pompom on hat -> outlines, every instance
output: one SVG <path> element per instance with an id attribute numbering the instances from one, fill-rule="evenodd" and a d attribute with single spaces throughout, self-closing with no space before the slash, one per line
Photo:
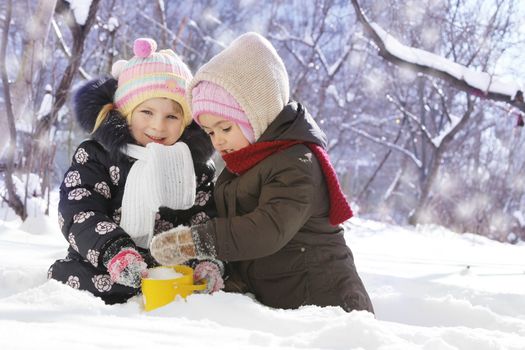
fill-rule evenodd
<path id="1" fill-rule="evenodd" d="M 135 40 L 133 49 L 135 56 L 128 61 L 120 60 L 113 64 L 111 73 L 118 81 L 118 86 L 114 96 L 114 105 L 124 116 L 129 117 L 135 108 L 144 101 L 153 98 L 168 98 L 174 100 L 182 106 L 185 126 L 189 125 L 192 120 L 191 110 L 186 98 L 186 88 L 193 77 L 187 65 L 170 49 L 157 51 L 157 45 L 154 39 L 148 38 L 140 38 Z"/>

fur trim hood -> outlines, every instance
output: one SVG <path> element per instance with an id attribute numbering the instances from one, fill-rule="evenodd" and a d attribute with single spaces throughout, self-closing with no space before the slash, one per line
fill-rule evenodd
<path id="1" fill-rule="evenodd" d="M 73 99 L 73 108 L 75 116 L 80 125 L 86 132 L 91 133 L 95 124 L 96 119 L 100 110 L 108 103 L 113 103 L 114 95 L 118 85 L 118 81 L 111 77 L 105 77 L 89 81 L 81 86 L 74 94 Z M 100 143 L 109 153 L 112 158 L 119 159 L 125 156 L 122 150 L 127 143 L 136 143 L 131 134 L 125 117 L 118 110 L 114 109 L 110 111 L 108 116 L 100 126 L 90 137 Z M 213 147 L 209 138 L 203 130 L 193 121 L 185 129 L 179 141 L 185 142 L 188 146 L 191 152 L 194 163 L 206 163 L 210 158 L 214 151 Z"/>

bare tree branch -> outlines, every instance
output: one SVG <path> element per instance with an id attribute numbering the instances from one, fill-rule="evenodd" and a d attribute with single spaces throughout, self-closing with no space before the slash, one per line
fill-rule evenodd
<path id="1" fill-rule="evenodd" d="M 60 43 L 62 50 L 66 56 L 67 56 L 70 60 L 72 55 L 70 49 L 64 39 L 59 27 L 58 26 L 54 18 L 53 18 L 51 22 L 55 34 Z M 78 69 L 80 74 L 81 74 L 84 79 L 91 79 L 91 76 L 80 66 Z"/>
<path id="2" fill-rule="evenodd" d="M 371 141 L 381 145 L 386 146 L 403 154 L 413 161 L 418 168 L 422 168 L 423 164 L 416 156 L 416 155 L 410 152 L 406 149 L 396 144 L 386 141 L 381 140 L 371 135 L 364 131 L 351 126 L 347 127 L 354 132 L 362 136 Z"/>
<path id="3" fill-rule="evenodd" d="M 170 34 L 174 41 L 178 42 L 180 44 L 187 50 L 195 54 L 199 57 L 202 57 L 202 53 L 196 50 L 191 47 L 181 39 L 171 30 L 164 24 L 160 23 L 154 19 L 147 15 L 139 11 L 139 15 L 143 18 L 149 21 L 153 24 L 159 27 L 165 32 L 169 34 Z"/>
<path id="4" fill-rule="evenodd" d="M 388 150 L 381 160 L 370 178 L 369 178 L 364 186 L 357 196 L 357 201 L 359 202 L 362 198 L 368 189 L 371 184 L 378 175 L 381 170 L 386 163 L 388 159 L 392 153 L 392 149 L 388 149 Z M 402 125 L 398 130 L 394 143 L 398 142 L 402 134 Z M 404 123 L 406 119 L 404 119 L 403 121 L 403 125 Z M 386 200 L 387 196 L 385 193 L 385 198 Z M 397 178 L 400 175 L 396 175 Z"/>
<path id="5" fill-rule="evenodd" d="M 388 100 L 392 103 L 404 114 L 414 122 L 416 123 L 428 142 L 433 145 L 433 139 L 425 125 L 419 120 L 419 118 L 405 108 L 402 104 L 397 101 L 391 96 L 387 94 L 387 100 Z"/>
<path id="6" fill-rule="evenodd" d="M 157 0 L 156 3 L 156 8 L 158 15 L 160 19 L 160 22 L 163 28 L 167 28 L 165 4 L 163 0 Z M 164 29 L 162 32 L 162 38 L 160 43 L 160 47 L 167 47 L 168 45 L 168 38 L 167 33 Z"/>

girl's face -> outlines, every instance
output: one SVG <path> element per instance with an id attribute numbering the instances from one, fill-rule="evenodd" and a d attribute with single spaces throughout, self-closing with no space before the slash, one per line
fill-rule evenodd
<path id="1" fill-rule="evenodd" d="M 208 114 L 201 114 L 199 117 L 199 122 L 206 133 L 210 136 L 213 146 L 222 156 L 229 153 L 239 150 L 250 145 L 249 140 L 245 137 L 237 123 L 216 115 Z"/>
<path id="2" fill-rule="evenodd" d="M 176 102 L 167 98 L 153 98 L 145 101 L 137 106 L 133 111 L 131 115 L 130 128 L 132 136 L 140 145 L 144 146 L 151 142 L 155 142 L 165 145 L 172 145 L 176 143 L 182 134 L 183 128 L 183 111 L 180 105 Z"/>

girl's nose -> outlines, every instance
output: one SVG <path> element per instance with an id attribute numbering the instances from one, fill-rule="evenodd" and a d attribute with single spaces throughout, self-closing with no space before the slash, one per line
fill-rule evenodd
<path id="1" fill-rule="evenodd" d="M 152 121 L 152 125 L 151 125 L 153 129 L 158 130 L 160 131 L 164 129 L 164 118 L 160 116 L 155 116 Z"/>
<path id="2" fill-rule="evenodd" d="M 225 140 L 222 136 L 215 136 L 213 142 L 215 145 L 219 146 L 223 144 L 224 144 Z"/>

